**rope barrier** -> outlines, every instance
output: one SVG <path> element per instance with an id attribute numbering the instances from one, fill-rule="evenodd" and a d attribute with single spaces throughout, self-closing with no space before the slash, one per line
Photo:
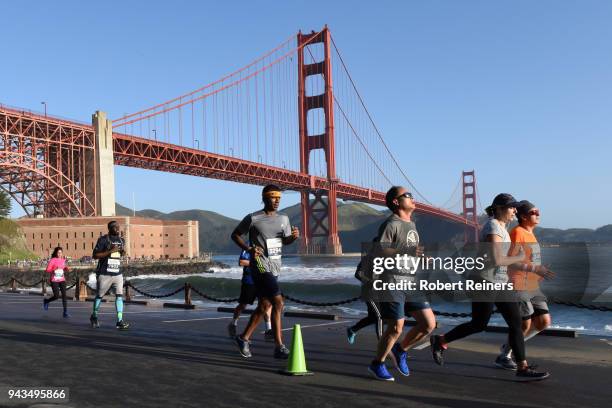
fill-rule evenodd
<path id="1" fill-rule="evenodd" d="M 300 304 L 312 306 L 324 307 L 337 306 L 354 302 L 361 299 L 361 296 L 359 296 L 341 301 L 333 302 L 317 302 L 301 300 L 290 296 L 285 294 L 281 295 L 286 299 L 294 302 Z"/>
<path id="2" fill-rule="evenodd" d="M 195 293 L 204 298 L 213 301 L 224 303 L 232 303 L 236 302 L 240 299 L 238 298 L 224 298 L 226 299 L 221 298 L 217 298 L 203 293 L 195 287 L 191 287 L 191 288 Z"/>
<path id="3" fill-rule="evenodd" d="M 584 309 L 599 311 L 603 311 L 608 312 L 612 311 L 612 308 L 604 306 L 587 305 L 579 303 L 572 302 L 554 299 L 551 301 L 556 304 Z"/>
<path id="4" fill-rule="evenodd" d="M 317 302 L 299 299 L 283 293 L 282 296 L 287 300 L 304 305 L 318 307 L 329 307 L 338 306 L 351 303 L 360 300 L 360 296 L 333 302 Z M 585 304 L 555 299 L 551 299 L 550 302 L 560 305 L 582 309 L 606 312 L 611 312 L 612 308 L 605 306 L 598 306 L 590 304 Z M 126 282 L 124 286 L 130 287 L 143 296 L 151 298 L 166 298 L 177 294 L 185 290 L 184 285 L 171 292 L 166 294 L 156 294 L 150 293 L 136 287 L 131 282 Z M 232 303 L 237 302 L 240 298 L 219 298 L 204 293 L 196 287 L 189 286 L 195 293 L 205 299 L 216 302 L 225 303 Z M 464 318 L 471 317 L 472 313 L 448 312 L 434 310 L 433 313 L 437 316 L 460 318 Z M 42 279 L 34 284 L 27 284 L 13 277 L 6 282 L 0 284 L 0 286 L 7 286 L 14 281 L 18 284 L 24 287 L 34 287 L 44 283 Z M 78 280 L 66 288 L 67 289 L 72 289 L 78 284 Z M 97 289 L 91 286 L 86 282 L 87 287 L 93 290 Z M 499 313 L 496 309 L 493 313 Z"/>
<path id="5" fill-rule="evenodd" d="M 126 282 L 125 286 L 128 286 L 135 290 L 138 293 L 144 296 L 152 298 L 164 298 L 172 296 L 179 293 L 186 289 L 183 286 L 174 291 L 170 293 L 161 295 L 159 294 L 152 294 L 139 289 L 129 282 Z"/>
<path id="6" fill-rule="evenodd" d="M 13 278 L 17 284 L 18 284 L 24 287 L 34 287 L 40 285 L 43 281 L 42 279 L 39 281 L 33 284 L 27 284 L 22 282 L 15 278 Z"/>

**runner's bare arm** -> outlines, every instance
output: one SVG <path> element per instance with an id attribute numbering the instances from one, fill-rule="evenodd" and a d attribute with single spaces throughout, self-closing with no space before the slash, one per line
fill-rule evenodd
<path id="1" fill-rule="evenodd" d="M 239 232 L 237 228 L 232 232 L 231 237 L 231 239 L 242 249 L 246 251 L 250 251 L 251 249 L 244 240 Z"/>
<path id="2" fill-rule="evenodd" d="M 525 258 L 524 250 L 522 246 L 517 246 L 518 250 L 517 254 L 513 256 L 509 256 L 504 253 L 503 245 L 504 243 L 501 237 L 497 235 L 493 234 L 488 234 L 486 241 L 492 243 L 492 255 L 495 266 L 506 266 L 521 262 Z"/>

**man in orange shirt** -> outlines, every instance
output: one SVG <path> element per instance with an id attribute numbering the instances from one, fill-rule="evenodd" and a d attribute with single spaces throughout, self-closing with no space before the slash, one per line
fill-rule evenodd
<path id="1" fill-rule="evenodd" d="M 511 265 L 508 272 L 510 280 L 514 285 L 515 290 L 520 291 L 520 308 L 523 321 L 522 326 L 525 342 L 552 324 L 545 295 L 541 292 L 539 284 L 543 278 L 549 279 L 554 276 L 553 272 L 541 264 L 541 254 L 540 247 L 533 232 L 535 228 L 539 223 L 539 209 L 529 201 L 523 200 L 518 203 L 516 215 L 519 223 L 510 233 L 512 244 L 509 256 L 516 255 L 519 251 L 519 246 L 522 246 L 525 254 L 524 262 Z M 516 364 L 511 357 L 512 351 L 507 342 L 501 348 L 501 353 L 495 361 L 496 366 L 506 369 L 516 370 Z"/>

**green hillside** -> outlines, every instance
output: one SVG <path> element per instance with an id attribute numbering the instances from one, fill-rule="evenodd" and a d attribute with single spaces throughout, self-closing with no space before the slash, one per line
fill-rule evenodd
<path id="1" fill-rule="evenodd" d="M 0 218 L 0 264 L 6 264 L 10 260 L 38 259 L 38 257 L 29 251 L 26 246 L 26 242 L 22 232 L 18 225 L 10 219 Z"/>

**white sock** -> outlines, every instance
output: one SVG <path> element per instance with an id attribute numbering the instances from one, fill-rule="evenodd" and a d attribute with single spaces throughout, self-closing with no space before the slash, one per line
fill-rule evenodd
<path id="1" fill-rule="evenodd" d="M 512 354 L 512 350 L 509 344 L 504 344 L 502 347 L 502 354 L 507 358 L 511 358 Z"/>
<path id="2" fill-rule="evenodd" d="M 504 354 L 506 358 L 511 358 L 512 356 L 512 350 L 508 344 L 504 344 L 502 347 L 502 354 Z M 530 330 L 526 336 L 524 337 L 524 341 L 526 341 L 536 336 L 541 331 L 537 330 Z"/>
<path id="3" fill-rule="evenodd" d="M 237 319 L 233 319 L 232 324 L 235 326 L 237 326 L 239 318 L 235 318 Z"/>
<path id="4" fill-rule="evenodd" d="M 266 330 L 271 330 L 272 328 L 271 321 L 267 321 L 265 322 L 266 326 Z"/>
<path id="5" fill-rule="evenodd" d="M 525 342 L 526 341 L 536 336 L 536 335 L 541 332 L 538 330 L 531 330 L 524 338 Z"/>

